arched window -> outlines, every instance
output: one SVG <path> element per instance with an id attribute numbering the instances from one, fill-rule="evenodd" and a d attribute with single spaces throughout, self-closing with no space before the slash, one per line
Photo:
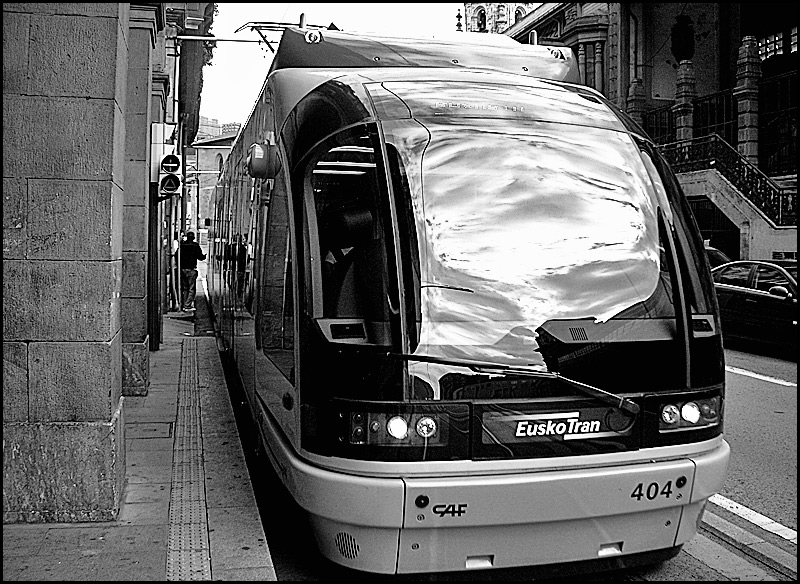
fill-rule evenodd
<path id="1" fill-rule="evenodd" d="M 486 32 L 486 13 L 484 9 L 480 9 L 477 14 L 477 32 Z"/>
<path id="2" fill-rule="evenodd" d="M 519 21 L 525 16 L 525 11 L 521 8 L 517 8 L 515 12 L 515 24 Z"/>
<path id="3" fill-rule="evenodd" d="M 216 156 L 216 161 L 218 169 L 218 176 L 221 176 L 223 170 L 224 160 L 222 155 L 218 153 Z"/>

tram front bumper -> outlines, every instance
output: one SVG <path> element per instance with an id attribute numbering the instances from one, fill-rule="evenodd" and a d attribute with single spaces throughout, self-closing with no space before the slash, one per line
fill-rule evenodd
<path id="1" fill-rule="evenodd" d="M 721 488 L 730 455 L 729 445 L 722 440 L 715 449 L 699 455 L 672 460 L 609 467 L 483 476 L 405 479 L 402 526 L 387 525 L 386 503 L 397 498 L 385 498 L 384 488 L 361 490 L 358 509 L 383 509 L 372 523 L 345 506 L 310 512 L 319 548 L 329 559 L 351 568 L 382 573 L 412 573 L 529 566 L 599 559 L 665 550 L 681 545 L 694 536 L 708 498 Z M 365 479 L 340 477 L 339 488 L 353 494 L 351 482 Z M 328 490 L 325 499 L 336 502 L 337 494 Z M 397 480 L 390 480 L 394 492 Z"/>

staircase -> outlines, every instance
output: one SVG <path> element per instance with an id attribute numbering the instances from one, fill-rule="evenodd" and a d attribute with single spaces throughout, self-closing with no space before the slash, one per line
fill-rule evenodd
<path id="1" fill-rule="evenodd" d="M 675 171 L 687 197 L 707 196 L 740 230 L 740 258 L 759 258 L 796 257 L 797 242 L 796 177 L 782 177 L 781 184 L 767 176 L 743 157 L 732 147 L 715 133 L 691 140 L 676 142 L 659 146 L 659 150 Z"/>

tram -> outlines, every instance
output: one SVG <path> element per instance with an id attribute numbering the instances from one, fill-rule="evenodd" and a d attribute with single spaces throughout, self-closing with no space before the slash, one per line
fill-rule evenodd
<path id="1" fill-rule="evenodd" d="M 669 559 L 695 534 L 707 501 L 723 484 L 731 450 L 723 437 L 725 375 L 718 307 L 700 233 L 675 176 L 641 128 L 598 92 L 581 85 L 574 57 L 568 48 L 519 44 L 505 36 L 461 33 L 461 41 L 395 38 L 287 26 L 258 99 L 221 172 L 210 238 L 208 292 L 224 352 L 235 363 L 263 444 L 278 477 L 308 515 L 321 553 L 335 563 L 366 572 L 396 574 L 553 565 L 588 560 L 616 568 Z"/>

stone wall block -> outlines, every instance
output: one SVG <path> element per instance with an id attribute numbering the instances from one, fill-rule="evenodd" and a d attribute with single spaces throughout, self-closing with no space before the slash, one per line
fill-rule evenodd
<path id="1" fill-rule="evenodd" d="M 148 391 L 149 377 L 149 340 L 141 343 L 123 343 L 122 350 L 122 371 L 123 375 L 122 384 L 122 392 L 124 396 L 142 396 L 147 395 Z"/>
<path id="2" fill-rule="evenodd" d="M 119 301 L 121 286 L 121 260 L 110 262 L 64 261 L 46 261 L 28 262 L 16 260 L 3 260 L 3 324 L 5 341 L 93 341 L 106 342 L 114 337 L 120 329 Z"/>
<path id="3" fill-rule="evenodd" d="M 117 36 L 117 45 L 115 85 L 116 89 L 115 98 L 121 113 L 127 111 L 127 95 L 128 73 L 129 50 L 127 21 L 118 21 L 119 33 Z M 129 4 L 124 4 L 124 6 L 129 6 Z M 119 143 L 124 144 L 124 141 Z"/>
<path id="4" fill-rule="evenodd" d="M 147 340 L 147 306 L 146 297 L 138 298 L 127 298 L 123 297 L 121 300 L 123 343 L 139 343 Z"/>
<path id="5" fill-rule="evenodd" d="M 3 178 L 3 200 L 2 207 L 3 229 L 3 259 L 21 259 L 25 257 L 28 237 L 27 220 L 28 205 L 26 181 L 22 179 L 7 179 Z"/>
<path id="6" fill-rule="evenodd" d="M 18 13 L 7 13 L 4 5 L 3 22 L 3 94 L 19 94 L 28 92 L 28 55 L 30 40 L 30 15 Z"/>
<path id="7" fill-rule="evenodd" d="M 152 26 L 154 21 L 148 19 L 147 22 L 139 21 L 135 18 L 129 22 L 129 37 L 131 40 L 131 50 L 129 54 L 129 71 L 135 70 L 142 70 L 136 73 L 136 77 L 142 74 L 150 74 L 152 70 L 152 51 L 154 42 Z M 150 17 L 155 17 L 152 13 Z"/>
<path id="8" fill-rule="evenodd" d="M 141 206 L 130 206 L 126 205 L 123 210 L 123 218 L 125 227 L 123 235 L 123 251 L 139 251 L 147 249 L 148 219 L 148 208 Z"/>
<path id="9" fill-rule="evenodd" d="M 112 155 L 112 180 L 123 192 L 125 189 L 125 168 L 126 156 L 124 148 L 114 148 Z M 124 113 L 120 107 L 115 107 L 113 115 L 114 131 L 114 139 L 116 144 L 124 144 L 126 139 L 127 132 Z"/>
<path id="10" fill-rule="evenodd" d="M 3 3 L 3 12 L 15 12 L 50 15 L 76 15 L 101 18 L 115 18 L 121 15 L 120 5 L 113 3 L 40 3 Z"/>
<path id="11" fill-rule="evenodd" d="M 139 161 L 144 165 L 149 149 L 149 133 L 150 131 L 147 112 L 144 113 L 128 114 L 127 120 L 130 127 L 135 129 L 126 133 L 126 160 L 132 160 Z"/>
<path id="12" fill-rule="evenodd" d="M 28 352 L 26 343 L 16 342 L 3 342 L 3 371 L 2 375 L 3 383 L 2 389 L 3 397 L 3 421 L 28 421 Z"/>
<path id="13" fill-rule="evenodd" d="M 121 293 L 122 297 L 143 298 L 146 294 L 147 252 L 140 252 L 123 252 L 122 277 L 122 286 Z"/>
<path id="14" fill-rule="evenodd" d="M 73 16 L 36 15 L 31 17 L 30 33 L 31 37 L 29 83 L 31 93 L 56 97 L 63 96 L 108 99 L 115 99 L 115 71 L 117 59 L 116 53 L 107 49 L 117 45 L 116 38 L 118 32 L 117 21 L 113 19 L 92 18 Z"/>
<path id="15" fill-rule="evenodd" d="M 129 73 L 127 85 L 127 96 L 126 107 L 129 113 L 143 115 L 147 115 L 150 97 L 150 91 L 152 84 L 151 74 L 149 70 L 129 69 Z M 146 124 L 141 130 L 146 132 L 149 139 L 149 128 Z"/>
<path id="16" fill-rule="evenodd" d="M 149 174 L 147 166 L 144 161 L 134 160 L 128 160 L 125 164 L 125 204 L 131 206 L 146 206 L 149 201 Z"/>
<path id="17" fill-rule="evenodd" d="M 115 406 L 114 415 L 106 422 L 49 424 L 3 423 L 3 522 L 8 523 L 112 521 L 118 514 L 125 477 L 125 430 L 121 397 Z"/>
<path id="18" fill-rule="evenodd" d="M 122 366 L 121 335 L 117 334 L 113 340 L 105 343 L 66 342 L 62 343 L 29 343 L 29 381 L 30 421 L 65 422 L 102 421 L 110 419 L 117 405 L 122 385 Z"/>
<path id="19" fill-rule="evenodd" d="M 30 180 L 30 207 L 33 211 L 28 218 L 29 248 L 29 259 L 56 259 L 109 260 L 114 259 L 112 241 L 114 237 L 112 221 L 112 208 L 121 203 L 121 198 L 114 202 L 114 196 L 122 194 L 108 181 Z"/>
<path id="20" fill-rule="evenodd" d="M 3 95 L 3 170 L 4 178 L 28 177 L 91 180 L 106 180 L 112 178 L 114 143 L 119 137 L 120 128 L 124 128 L 124 120 L 118 128 L 113 102 L 103 100 L 13 96 Z M 124 180 L 121 172 L 118 180 Z"/>

